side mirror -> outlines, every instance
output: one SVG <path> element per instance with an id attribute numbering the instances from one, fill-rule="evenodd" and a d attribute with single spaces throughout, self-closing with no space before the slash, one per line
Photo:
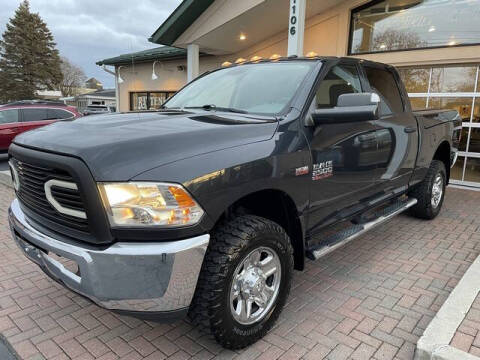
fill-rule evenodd
<path id="1" fill-rule="evenodd" d="M 312 117 L 316 125 L 321 124 L 344 123 L 375 120 L 378 119 L 378 105 L 380 101 L 378 94 L 374 93 L 351 93 L 349 94 L 343 94 L 338 97 L 337 106 L 332 108 L 317 109 L 312 113 Z"/>

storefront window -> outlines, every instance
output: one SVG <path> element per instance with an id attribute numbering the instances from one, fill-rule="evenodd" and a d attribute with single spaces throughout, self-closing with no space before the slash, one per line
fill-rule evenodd
<path id="1" fill-rule="evenodd" d="M 399 69 L 399 73 L 402 80 L 406 88 L 407 92 L 412 93 L 425 93 L 428 91 L 428 87 L 430 75 L 430 68 L 402 68 L 404 69 Z"/>
<path id="2" fill-rule="evenodd" d="M 480 128 L 471 127 L 470 138 L 468 150 L 468 151 L 474 153 L 480 153 Z"/>
<path id="3" fill-rule="evenodd" d="M 480 158 L 467 158 L 467 160 L 465 170 L 464 181 L 479 183 L 480 183 Z"/>
<path id="4" fill-rule="evenodd" d="M 139 93 L 131 93 L 130 110 L 137 110 L 135 111 L 142 110 L 146 110 L 148 109 L 147 104 L 147 94 L 146 92 L 142 93 L 138 92 Z"/>
<path id="5" fill-rule="evenodd" d="M 480 121 L 480 96 L 475 98 L 475 102 L 473 114 L 472 121 L 473 122 L 479 123 Z"/>
<path id="6" fill-rule="evenodd" d="M 477 71 L 476 67 L 463 66 L 461 67 L 433 67 L 432 72 L 430 91 L 431 93 L 456 92 L 473 92 L 475 87 L 476 71 Z"/>
<path id="7" fill-rule="evenodd" d="M 431 97 L 429 100 L 429 109 L 448 109 L 457 110 L 463 122 L 468 122 L 470 121 L 473 99 L 474 98 L 457 98 L 435 97 Z"/>
<path id="8" fill-rule="evenodd" d="M 462 1 L 460 5 L 457 0 L 388 0 L 364 5 L 352 11 L 350 43 L 350 54 L 391 51 L 424 48 L 453 46 L 480 43 L 480 28 L 477 23 L 480 16 L 480 1 Z"/>
<path id="9" fill-rule="evenodd" d="M 452 180 L 456 180 L 460 181 L 463 180 L 462 176 L 463 178 L 464 159 L 465 161 L 464 157 L 459 156 L 455 164 L 451 169 L 451 171 L 450 175 Z"/>
<path id="10" fill-rule="evenodd" d="M 412 97 L 410 99 L 411 107 L 413 111 L 426 109 L 427 106 L 426 105 L 427 98 L 425 97 L 420 98 Z"/>
<path id="11" fill-rule="evenodd" d="M 130 111 L 155 110 L 159 109 L 163 103 L 176 92 L 163 91 L 158 92 L 130 92 Z"/>
<path id="12" fill-rule="evenodd" d="M 400 68 L 399 72 L 409 93 L 413 110 L 419 110 L 426 107 L 430 109 L 452 109 L 458 111 L 462 119 L 463 125 L 461 140 L 459 146 L 459 154 L 457 162 L 451 171 L 453 183 L 480 187 L 480 84 L 474 85 L 478 78 L 479 64 L 470 65 L 456 65 L 436 66 L 420 68 Z"/>

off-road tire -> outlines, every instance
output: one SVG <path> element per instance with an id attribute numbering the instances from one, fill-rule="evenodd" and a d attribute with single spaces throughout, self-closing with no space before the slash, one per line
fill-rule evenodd
<path id="1" fill-rule="evenodd" d="M 233 349 L 241 349 L 259 340 L 269 331 L 278 318 L 289 295 L 293 270 L 293 250 L 289 237 L 281 226 L 267 219 L 251 215 L 241 215 L 230 221 L 225 221 L 212 232 L 209 246 L 207 250 L 198 281 L 195 294 L 189 312 L 189 317 L 195 325 L 199 326 L 201 330 L 211 333 L 219 344 L 226 348 Z M 280 260 L 281 266 L 281 281 L 279 291 L 274 305 L 265 317 L 256 323 L 249 325 L 242 325 L 233 318 L 230 308 L 230 289 L 234 272 L 237 266 L 250 252 L 256 248 L 266 246 L 276 251 Z"/>
<path id="2" fill-rule="evenodd" d="M 440 211 L 444 201 L 446 182 L 446 170 L 443 161 L 433 160 L 427 173 L 423 181 L 415 186 L 409 193 L 409 196 L 416 198 L 419 202 L 410 209 L 410 214 L 416 217 L 429 220 L 435 218 Z M 437 207 L 433 207 L 431 203 L 432 199 L 432 189 L 435 179 L 439 173 L 443 179 L 443 186 L 441 200 Z"/>

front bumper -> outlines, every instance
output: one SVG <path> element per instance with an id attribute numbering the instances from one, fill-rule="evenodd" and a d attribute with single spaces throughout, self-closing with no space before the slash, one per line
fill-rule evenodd
<path id="1" fill-rule="evenodd" d="M 193 296 L 205 253 L 209 242 L 209 235 L 207 234 L 184 240 L 152 243 L 116 243 L 102 251 L 67 239 L 54 238 L 45 234 L 34 228 L 23 212 L 16 198 L 9 207 L 9 222 L 13 237 L 27 258 L 39 265 L 45 273 L 74 291 L 90 299 L 102 307 L 126 313 L 145 315 L 151 314 L 161 318 L 163 312 L 167 318 L 171 314 L 185 313 L 189 306 Z M 80 272 L 73 272 L 56 259 L 56 256 L 75 262 Z"/>

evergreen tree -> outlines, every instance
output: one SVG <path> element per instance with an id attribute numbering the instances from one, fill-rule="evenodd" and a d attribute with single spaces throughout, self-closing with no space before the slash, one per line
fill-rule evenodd
<path id="1" fill-rule="evenodd" d="M 8 24 L 0 42 L 0 103 L 14 100 L 31 99 L 36 98 L 36 90 L 53 90 L 62 80 L 61 63 L 58 51 L 52 35 L 46 24 L 37 13 L 31 13 L 28 0 L 23 0 Z"/>

